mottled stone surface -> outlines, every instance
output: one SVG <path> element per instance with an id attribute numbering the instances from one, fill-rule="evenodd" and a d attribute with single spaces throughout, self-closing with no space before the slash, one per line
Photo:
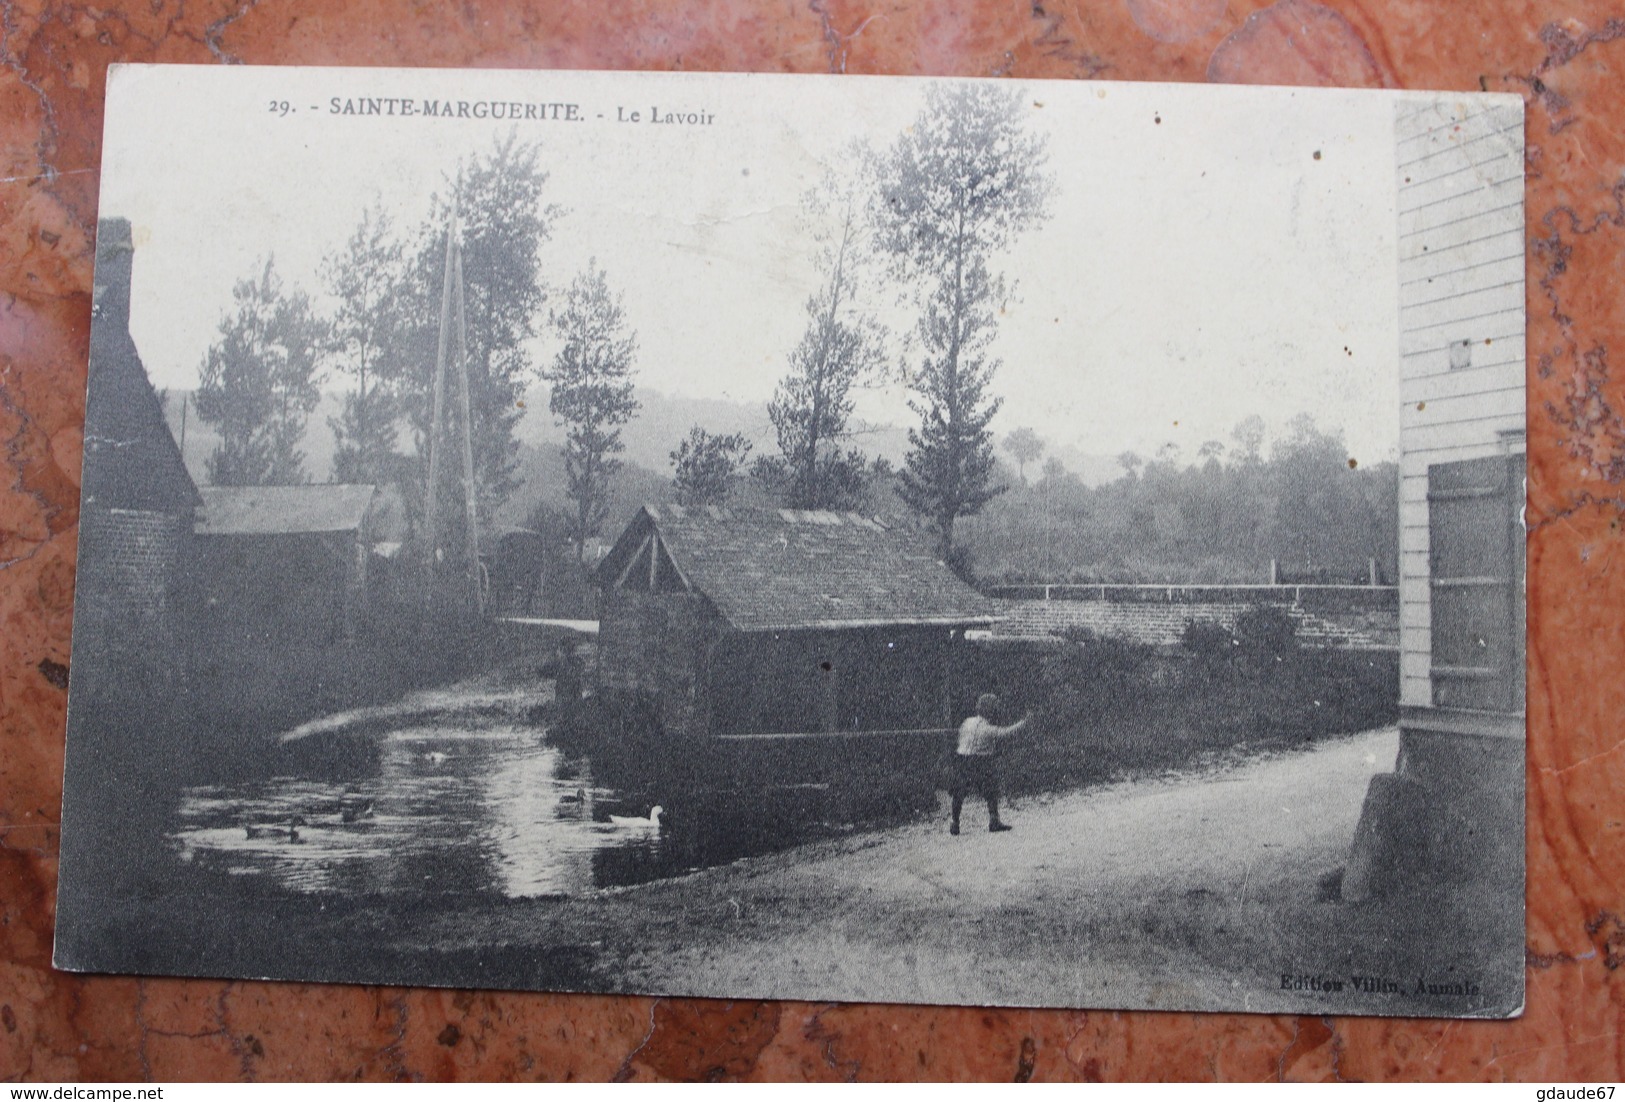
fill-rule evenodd
<path id="1" fill-rule="evenodd" d="M 3 0 L 0 28 L 0 636 L 0 1077 L 39 1079 L 517 1078 L 1482 1079 L 1625 1079 L 1620 1017 L 1625 937 L 1625 751 L 1619 721 L 1625 709 L 1625 382 L 1610 374 L 1610 347 L 1625 326 L 1619 288 L 1625 285 L 1625 106 L 1618 94 L 1625 21 L 1617 4 L 1569 0 L 1502 0 L 1494 5 L 1414 0 L 1110 0 L 983 4 L 639 2 L 622 5 L 389 3 L 382 0 L 111 0 L 104 8 L 42 0 Z M 49 967 L 102 92 L 107 63 L 117 61 L 830 71 L 1314 84 L 1518 91 L 1528 102 L 1530 585 L 1528 1014 L 1506 1023 L 973 1010 L 470 993 L 63 976 Z"/>

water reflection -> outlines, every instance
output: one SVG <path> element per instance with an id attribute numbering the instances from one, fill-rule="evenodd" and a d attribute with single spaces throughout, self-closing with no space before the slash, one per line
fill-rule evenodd
<path id="1" fill-rule="evenodd" d="M 494 893 L 513 898 L 574 894 L 597 887 L 641 881 L 683 870 L 684 863 L 668 832 L 609 821 L 609 814 L 646 817 L 649 809 L 624 795 L 593 785 L 588 765 L 544 744 L 537 728 L 515 725 L 472 730 L 430 724 L 393 731 L 382 737 L 376 775 L 345 782 L 287 776 L 186 790 L 179 806 L 172 838 L 181 861 L 293 891 L 390 894 Z"/>

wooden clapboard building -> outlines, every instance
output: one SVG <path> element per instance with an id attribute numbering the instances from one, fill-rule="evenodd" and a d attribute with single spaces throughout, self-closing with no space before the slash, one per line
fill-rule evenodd
<path id="1" fill-rule="evenodd" d="M 991 605 L 941 563 L 926 538 L 853 513 L 665 507 L 640 509 L 596 572 L 601 593 L 598 679 L 603 692 L 640 694 L 652 702 L 667 734 L 730 739 L 945 730 L 963 704 L 953 675 L 967 629 L 992 623 Z"/>
<path id="2" fill-rule="evenodd" d="M 1394 775 L 1374 781 L 1344 895 L 1373 895 L 1393 865 L 1422 864 L 1432 873 L 1478 875 L 1490 870 L 1521 870 L 1524 742 L 1525 599 L 1524 588 L 1525 360 L 1522 105 L 1501 103 L 1400 103 L 1396 114 L 1400 307 L 1401 486 L 1400 491 L 1401 751 Z"/>

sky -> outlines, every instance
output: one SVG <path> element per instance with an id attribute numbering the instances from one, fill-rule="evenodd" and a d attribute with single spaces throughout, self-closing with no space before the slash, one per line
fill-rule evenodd
<path id="1" fill-rule="evenodd" d="M 382 205 L 402 227 L 417 223 L 459 160 L 513 131 L 542 145 L 547 200 L 565 209 L 543 251 L 544 280 L 560 289 L 594 257 L 605 270 L 638 337 L 640 384 L 672 395 L 766 402 L 805 323 L 804 303 L 819 279 L 800 198 L 858 137 L 884 147 L 909 126 L 923 103 L 924 81 L 900 78 L 201 67 L 118 67 L 109 83 L 101 211 L 131 219 L 136 245 L 131 330 L 156 386 L 188 389 L 231 301 L 231 287 L 273 255 L 282 277 L 323 302 L 320 262 L 343 245 L 368 206 Z M 1177 444 L 1186 459 L 1255 412 L 1278 430 L 1300 412 L 1344 433 L 1350 456 L 1365 464 L 1398 456 L 1398 339 L 1393 111 L 1399 93 L 1031 80 L 1021 84 L 1028 128 L 1048 141 L 1051 216 L 992 261 L 1015 287 L 999 318 L 996 434 L 1027 425 L 1055 444 L 1107 455 Z M 357 97 L 575 105 L 577 118 L 502 120 L 333 114 Z M 858 414 L 873 423 L 910 424 L 905 391 L 896 384 L 864 391 Z M 904 329 L 910 316 L 893 293 L 875 309 Z M 697 113 L 704 123 L 651 123 L 651 113 Z M 552 353 L 545 335 L 534 348 L 539 361 Z"/>

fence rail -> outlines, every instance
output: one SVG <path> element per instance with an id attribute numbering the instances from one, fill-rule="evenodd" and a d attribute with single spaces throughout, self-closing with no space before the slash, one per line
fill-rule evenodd
<path id="1" fill-rule="evenodd" d="M 1112 592 L 1124 592 L 1140 598 L 1161 594 L 1168 603 L 1198 594 L 1209 593 L 1227 598 L 1244 597 L 1285 600 L 1300 604 L 1304 594 L 1362 596 L 1391 595 L 1397 598 L 1398 586 L 1387 585 L 1323 584 L 1316 583 L 1292 584 L 1232 583 L 1192 584 L 1120 583 L 1084 584 L 1024 584 L 991 586 L 986 591 L 989 596 L 1006 599 L 1055 601 L 1110 600 Z"/>
<path id="2" fill-rule="evenodd" d="M 828 732 L 746 733 L 717 735 L 716 740 L 724 742 L 769 742 L 823 740 L 852 740 L 902 736 L 944 738 L 954 735 L 956 731 L 950 727 L 922 729 L 848 730 Z"/>

